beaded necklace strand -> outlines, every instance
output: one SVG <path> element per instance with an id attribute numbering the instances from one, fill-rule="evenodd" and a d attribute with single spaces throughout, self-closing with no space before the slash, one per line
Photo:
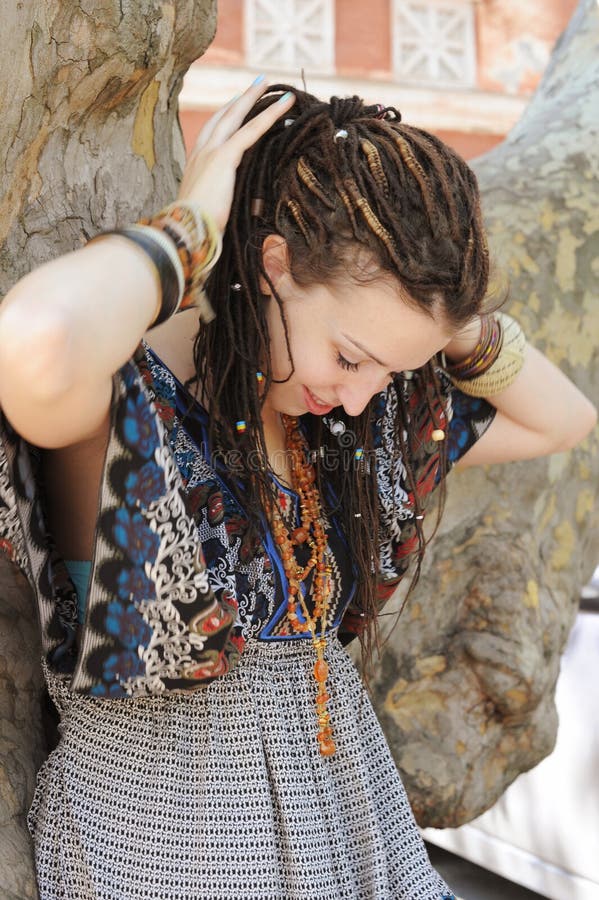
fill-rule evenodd
<path id="1" fill-rule="evenodd" d="M 328 666 L 324 658 L 326 643 L 326 629 L 329 610 L 331 569 L 328 559 L 327 537 L 323 526 L 321 507 L 314 466 L 310 461 L 308 447 L 300 429 L 296 418 L 284 415 L 282 419 L 286 434 L 286 448 L 290 455 L 292 487 L 299 496 L 301 525 L 289 533 L 278 508 L 273 502 L 268 504 L 274 539 L 280 553 L 289 588 L 287 602 L 289 623 L 295 633 L 310 633 L 317 657 L 312 671 L 317 684 L 316 707 L 318 726 L 317 738 L 322 756 L 332 756 L 336 751 L 327 703 L 330 697 L 326 690 Z M 312 592 L 314 603 L 313 614 L 309 611 L 300 586 L 314 569 Z M 310 547 L 310 557 L 304 566 L 298 565 L 293 548 L 305 543 Z M 298 603 L 304 618 L 302 622 L 298 615 Z"/>

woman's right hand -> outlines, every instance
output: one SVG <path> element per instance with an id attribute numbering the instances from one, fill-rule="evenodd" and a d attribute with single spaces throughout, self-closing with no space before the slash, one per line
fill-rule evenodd
<path id="1" fill-rule="evenodd" d="M 244 125 L 243 120 L 268 86 L 263 76 L 259 76 L 243 94 L 234 98 L 213 116 L 204 126 L 189 156 L 180 187 L 178 200 L 195 204 L 212 218 L 219 229 L 224 231 L 229 215 L 232 202 L 237 168 L 245 151 L 251 146 L 283 115 L 290 109 L 296 99 L 292 93 L 287 93 Z"/>

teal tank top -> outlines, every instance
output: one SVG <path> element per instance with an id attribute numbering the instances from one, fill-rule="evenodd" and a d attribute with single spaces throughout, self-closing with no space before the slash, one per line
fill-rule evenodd
<path id="1" fill-rule="evenodd" d="M 91 573 L 91 561 L 66 560 L 65 565 L 77 592 L 78 606 L 78 623 L 82 625 L 85 617 L 85 606 Z"/>

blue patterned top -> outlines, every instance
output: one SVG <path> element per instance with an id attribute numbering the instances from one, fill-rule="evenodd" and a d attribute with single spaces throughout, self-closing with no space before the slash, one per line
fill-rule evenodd
<path id="1" fill-rule="evenodd" d="M 291 630 L 287 617 L 285 572 L 266 523 L 259 538 L 253 537 L 245 512 L 231 489 L 228 472 L 210 454 L 207 413 L 193 400 L 164 364 L 144 345 L 114 377 L 110 435 L 104 463 L 87 601 L 82 625 L 78 623 L 77 594 L 73 580 L 56 552 L 46 526 L 40 486 L 40 452 L 26 443 L 0 416 L 0 545 L 26 574 L 37 596 L 44 654 L 53 670 L 70 674 L 70 689 L 99 696 L 119 697 L 158 694 L 166 690 L 194 690 L 231 669 L 249 638 L 267 641 L 307 639 Z M 378 396 L 375 439 L 380 515 L 380 555 L 378 576 L 383 599 L 404 574 L 415 533 L 413 501 L 401 459 L 391 452 L 398 395 L 393 391 Z M 495 411 L 488 403 L 461 395 L 440 372 L 448 457 L 451 466 L 467 451 L 491 423 Z M 332 562 L 331 627 L 354 635 L 362 625 L 352 603 L 355 578 L 348 546 L 337 520 L 325 521 Z M 420 493 L 431 493 L 441 478 L 439 447 L 431 438 L 432 427 L 426 398 L 420 395 L 416 379 L 402 383 L 418 448 L 412 463 Z M 280 501 L 289 525 L 298 521 L 298 497 L 281 486 Z M 311 602 L 308 582 L 306 601 Z"/>

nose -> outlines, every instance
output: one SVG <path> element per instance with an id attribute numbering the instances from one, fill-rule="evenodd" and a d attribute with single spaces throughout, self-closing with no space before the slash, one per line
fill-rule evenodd
<path id="1" fill-rule="evenodd" d="M 371 398 L 376 394 L 384 390 L 391 380 L 391 375 L 387 373 L 382 377 L 378 375 L 375 377 L 371 376 L 368 378 L 364 377 L 362 380 L 356 379 L 352 382 L 348 379 L 344 384 L 337 387 L 337 395 L 346 413 L 351 416 L 357 416 L 363 412 Z"/>

